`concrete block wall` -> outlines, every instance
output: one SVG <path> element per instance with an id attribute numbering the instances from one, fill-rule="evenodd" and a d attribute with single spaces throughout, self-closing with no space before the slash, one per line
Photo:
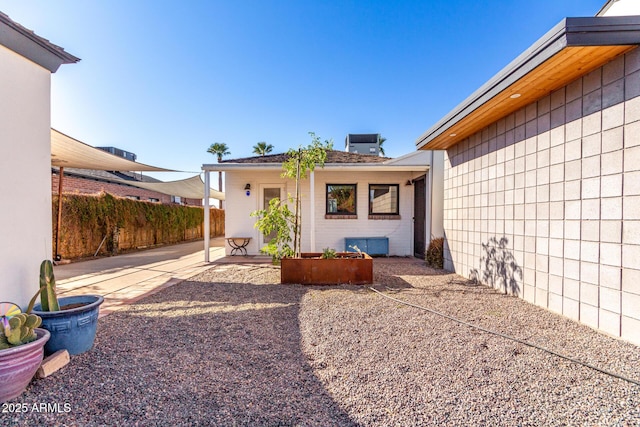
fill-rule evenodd
<path id="1" fill-rule="evenodd" d="M 530 105 L 496 122 L 445 152 L 445 183 L 444 220 L 446 239 L 445 268 L 469 277 L 475 275 L 481 278 L 486 270 L 481 260 L 485 251 L 482 246 L 492 238 L 508 240 L 503 252 L 514 257 L 518 270 L 513 275 L 515 285 L 513 292 L 526 300 L 613 335 L 640 345 L 640 50 L 635 49 Z"/>

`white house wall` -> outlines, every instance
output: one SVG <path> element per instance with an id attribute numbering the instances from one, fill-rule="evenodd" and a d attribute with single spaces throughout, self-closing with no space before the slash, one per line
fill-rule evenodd
<path id="1" fill-rule="evenodd" d="M 0 104 L 0 139 L 2 146 L 2 155 L 0 159 L 0 193 L 3 199 L 3 207 L 0 211 L 0 233 L 3 243 L 0 248 L 0 300 L 25 305 L 38 288 L 39 266 L 42 260 L 51 258 L 52 250 L 50 147 L 50 72 L 10 50 L 0 45 L 0 93 L 2 97 Z"/>
<path id="2" fill-rule="evenodd" d="M 515 275 L 519 295 L 526 300 L 640 345 L 640 50 L 635 49 L 540 100 L 502 119 L 448 150 L 445 156 L 444 222 L 446 238 L 445 267 L 463 275 L 484 277 L 483 245 L 492 237 L 509 240 L 505 251 L 523 272 Z"/>
<path id="3" fill-rule="evenodd" d="M 413 256 L 413 187 L 404 184 L 415 176 L 408 172 L 327 172 L 317 169 L 315 182 L 316 252 L 328 247 L 341 251 L 345 249 L 344 237 L 389 237 L 389 254 L 396 256 Z M 325 218 L 326 208 L 326 184 L 357 184 L 357 219 L 343 219 Z M 400 214 L 400 219 L 369 219 L 369 199 L 368 188 L 369 184 L 399 184 Z"/>
<path id="4" fill-rule="evenodd" d="M 249 216 L 251 212 L 260 209 L 260 201 L 261 195 L 259 190 L 261 184 L 285 185 L 285 192 L 294 192 L 287 187 L 287 180 L 280 177 L 281 170 L 270 172 L 250 172 L 242 171 L 225 173 L 225 212 L 225 236 L 230 237 L 249 237 L 253 238 L 247 247 L 248 254 L 259 254 L 260 245 L 259 232 L 254 226 L 257 218 Z M 245 184 L 251 184 L 250 195 L 246 197 Z M 227 255 L 230 254 L 231 249 L 227 244 L 226 251 Z M 218 173 L 212 173 L 213 177 Z"/>
<path id="5" fill-rule="evenodd" d="M 339 172 L 316 169 L 314 178 L 315 216 L 315 226 L 311 225 L 310 198 L 310 179 L 302 181 L 302 251 L 320 251 L 327 246 L 340 251 L 344 250 L 344 237 L 388 237 L 390 255 L 399 256 L 413 256 L 413 186 L 406 186 L 407 181 L 420 176 L 416 173 L 404 172 Z M 253 237 L 247 248 L 249 254 L 259 254 L 260 232 L 254 228 L 256 218 L 250 217 L 250 213 L 260 208 L 261 184 L 285 185 L 285 192 L 293 194 L 295 190 L 295 181 L 282 179 L 279 170 L 271 172 L 256 172 L 236 171 L 226 172 L 226 206 L 225 232 L 227 237 L 238 236 Z M 326 201 L 326 184 L 357 184 L 357 219 L 325 219 Z M 369 219 L 368 192 L 368 184 L 399 184 L 400 219 Z M 248 182 L 251 186 L 251 195 L 246 197 L 244 188 Z M 311 247 L 311 231 L 315 230 L 315 247 Z M 231 248 L 227 246 L 226 251 L 230 255 Z M 426 221 L 430 221 L 428 210 Z"/>

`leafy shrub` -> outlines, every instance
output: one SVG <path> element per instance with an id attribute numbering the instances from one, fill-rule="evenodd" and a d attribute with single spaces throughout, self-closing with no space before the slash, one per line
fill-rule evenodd
<path id="1" fill-rule="evenodd" d="M 321 257 L 323 259 L 332 259 L 336 258 L 337 255 L 335 250 L 330 248 L 324 248 Z"/>
<path id="2" fill-rule="evenodd" d="M 443 269 L 444 259 L 444 238 L 435 238 L 432 239 L 426 252 L 426 262 L 428 266 L 434 268 L 439 269 Z"/>

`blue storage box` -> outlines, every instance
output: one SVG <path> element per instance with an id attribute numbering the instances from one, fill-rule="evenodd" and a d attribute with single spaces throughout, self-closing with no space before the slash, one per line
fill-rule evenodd
<path id="1" fill-rule="evenodd" d="M 389 239 L 386 237 L 352 237 L 350 238 L 345 238 L 345 252 L 357 252 L 352 246 L 357 246 L 361 251 L 373 256 L 389 256 Z"/>

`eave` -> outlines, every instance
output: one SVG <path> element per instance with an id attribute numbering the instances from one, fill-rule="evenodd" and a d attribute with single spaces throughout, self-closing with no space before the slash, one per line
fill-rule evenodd
<path id="1" fill-rule="evenodd" d="M 500 119 L 542 98 L 636 47 L 640 42 L 640 16 L 615 17 L 566 18 L 562 21 L 491 79 L 426 132 L 416 140 L 417 149 L 426 150 L 446 149 L 460 142 Z M 518 98 L 510 98 L 515 94 L 520 94 Z"/>
<path id="2" fill-rule="evenodd" d="M 56 72 L 60 65 L 76 63 L 81 60 L 67 52 L 62 48 L 41 37 L 14 21 L 6 15 L 0 12 L 0 44 L 17 53 L 48 70 L 52 73 Z"/>
<path id="3" fill-rule="evenodd" d="M 330 164 L 325 164 L 324 167 L 316 167 L 315 171 L 320 173 L 332 171 L 353 172 L 420 172 L 429 170 L 429 165 L 424 164 L 416 165 L 397 165 L 381 163 L 332 163 Z M 282 164 L 276 163 L 222 163 L 218 164 L 204 164 L 201 170 L 211 172 L 232 172 L 236 171 L 249 172 L 268 172 L 273 171 L 282 172 Z"/>

